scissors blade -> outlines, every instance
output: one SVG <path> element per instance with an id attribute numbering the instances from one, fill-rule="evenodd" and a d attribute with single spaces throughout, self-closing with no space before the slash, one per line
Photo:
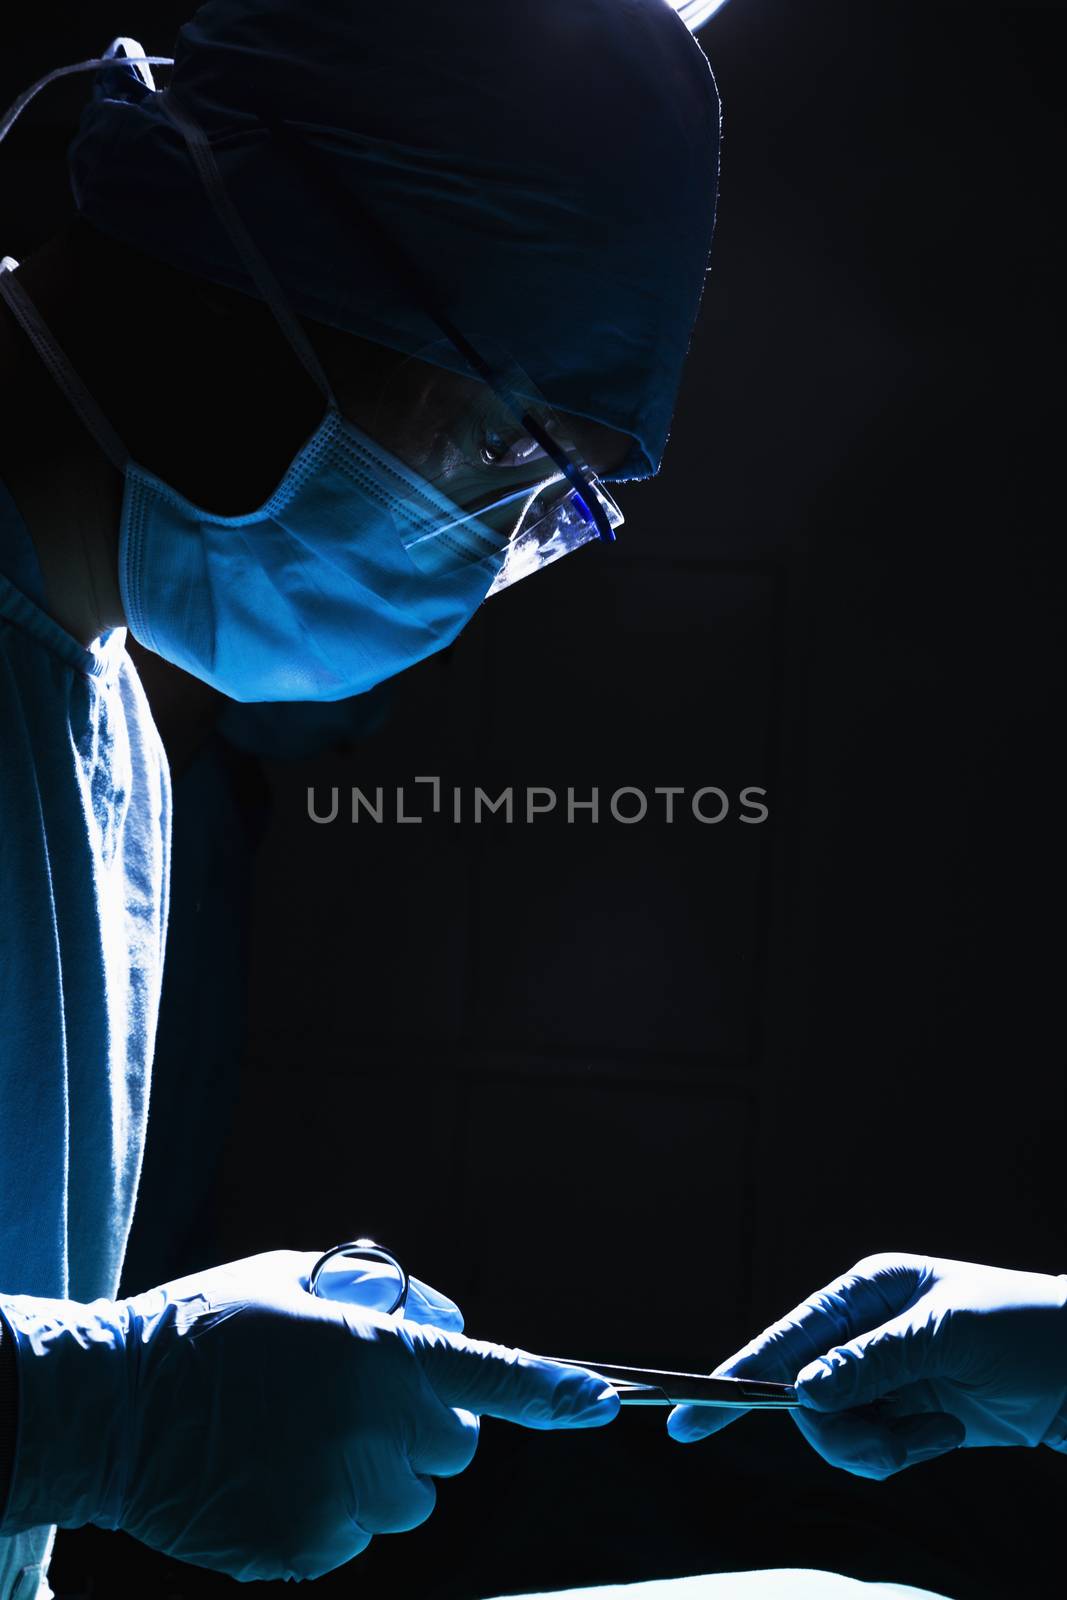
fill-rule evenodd
<path id="1" fill-rule="evenodd" d="M 568 1358 L 563 1364 L 582 1367 L 603 1376 L 617 1391 L 623 1405 L 661 1405 L 690 1404 L 738 1409 L 795 1409 L 799 1402 L 793 1385 L 740 1378 L 723 1377 L 621 1366 Z"/>

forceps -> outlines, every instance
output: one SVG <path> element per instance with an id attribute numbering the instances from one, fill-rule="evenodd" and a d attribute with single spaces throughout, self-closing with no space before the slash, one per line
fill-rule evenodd
<path id="1" fill-rule="evenodd" d="M 591 1371 L 601 1376 L 618 1392 L 622 1406 L 637 1406 L 685 1404 L 729 1408 L 788 1410 L 799 1405 L 794 1385 L 733 1377 L 718 1377 L 608 1364 L 582 1359 L 548 1357 L 543 1359 Z M 309 1279 L 310 1292 L 330 1299 L 328 1280 L 330 1263 L 341 1265 L 346 1258 L 377 1263 L 389 1270 L 377 1278 L 377 1288 L 385 1292 L 378 1309 L 390 1314 L 405 1310 L 410 1280 L 396 1255 L 371 1239 L 363 1238 L 333 1247 L 318 1259 Z"/>

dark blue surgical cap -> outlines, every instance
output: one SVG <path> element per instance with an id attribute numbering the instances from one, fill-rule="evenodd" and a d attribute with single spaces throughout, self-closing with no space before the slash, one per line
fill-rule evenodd
<path id="1" fill-rule="evenodd" d="M 706 270 L 716 199 L 720 112 L 707 59 L 667 0 L 255 0 L 208 0 L 180 32 L 170 87 L 208 134 L 230 195 L 299 313 L 412 355 L 441 336 L 359 217 L 368 212 L 416 263 L 455 324 L 471 339 L 506 349 L 552 404 L 629 434 L 635 443 L 621 476 L 643 476 L 659 466 Z M 102 70 L 70 153 L 77 209 L 92 225 L 142 251 L 209 280 L 255 293 L 205 195 L 181 137 L 133 68 L 116 64 Z M 279 120 L 297 130 L 328 170 L 330 204 L 269 129 Z M 438 347 L 430 359 L 454 364 Z"/>

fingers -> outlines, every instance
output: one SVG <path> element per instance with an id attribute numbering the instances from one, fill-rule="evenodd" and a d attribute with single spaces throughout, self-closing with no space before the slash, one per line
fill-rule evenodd
<path id="1" fill-rule="evenodd" d="M 735 1408 L 729 1409 L 709 1406 L 679 1405 L 670 1412 L 667 1419 L 667 1430 L 670 1437 L 681 1443 L 696 1442 L 718 1432 L 747 1413 L 745 1409 Z"/>
<path id="2" fill-rule="evenodd" d="M 432 1478 L 455 1475 L 471 1463 L 478 1441 L 478 1421 L 472 1414 L 443 1406 L 421 1372 L 412 1372 L 413 1386 L 406 1394 L 398 1388 L 373 1426 L 365 1426 L 367 1418 L 358 1418 L 349 1438 L 345 1456 L 351 1500 L 350 1517 L 370 1534 L 409 1531 L 430 1517 L 436 1503 L 436 1487 Z M 409 1343 L 402 1324 L 393 1323 L 391 1329 L 403 1345 Z"/>
<path id="3" fill-rule="evenodd" d="M 386 1401 L 374 1424 L 368 1427 L 366 1415 L 356 1416 L 345 1451 L 351 1518 L 369 1534 L 407 1531 L 419 1525 L 431 1515 L 437 1499 L 434 1478 L 454 1476 L 470 1466 L 479 1438 L 479 1420 L 469 1409 L 449 1407 L 441 1400 L 419 1364 L 411 1365 L 411 1344 L 424 1337 L 447 1339 L 451 1336 L 437 1330 L 381 1318 L 381 1330 L 406 1349 L 403 1355 L 410 1383 L 396 1387 L 391 1399 L 378 1395 Z"/>
<path id="4" fill-rule="evenodd" d="M 431 1478 L 414 1470 L 401 1452 L 393 1450 L 383 1451 L 380 1442 L 372 1440 L 364 1447 L 359 1441 L 351 1453 L 349 1462 L 353 1497 L 351 1519 L 369 1535 L 408 1531 L 420 1525 L 430 1517 L 436 1505 L 436 1488 Z"/>
<path id="5" fill-rule="evenodd" d="M 717 1433 L 746 1414 L 749 1408 L 726 1408 L 680 1404 L 668 1414 L 667 1430 L 670 1437 L 681 1443 L 695 1442 Z M 792 1381 L 781 1376 L 784 1370 L 777 1347 L 765 1346 L 766 1333 L 715 1369 L 714 1376 L 747 1377 L 770 1381 Z"/>
<path id="6" fill-rule="evenodd" d="M 813 1397 L 817 1390 L 827 1396 L 827 1409 L 837 1409 L 828 1386 L 818 1389 L 818 1383 L 825 1375 L 821 1366 L 817 1376 L 811 1363 L 854 1335 L 877 1327 L 910 1304 L 921 1291 L 927 1271 L 924 1258 L 899 1254 L 868 1257 L 808 1298 L 715 1369 L 715 1376 L 737 1376 L 792 1384 L 802 1368 L 811 1373 Z M 680 1405 L 670 1413 L 667 1423 L 668 1434 L 678 1442 L 693 1442 L 713 1435 L 746 1413 L 742 1410 Z M 861 1403 L 846 1399 L 841 1405 Z"/>
<path id="7" fill-rule="evenodd" d="M 910 1416 L 882 1418 L 868 1412 L 850 1412 L 827 1415 L 798 1411 L 793 1413 L 796 1424 L 807 1440 L 830 1464 L 859 1476 L 880 1481 L 904 1469 L 959 1447 L 965 1437 L 965 1428 L 955 1417 L 943 1412 L 930 1412 Z"/>
<path id="8" fill-rule="evenodd" d="M 932 1348 L 938 1323 L 908 1310 L 831 1349 L 804 1367 L 796 1377 L 797 1394 L 803 1406 L 821 1412 L 833 1412 L 867 1405 L 903 1387 L 934 1375 L 935 1359 Z"/>
<path id="9" fill-rule="evenodd" d="M 766 1378 L 773 1381 L 792 1382 L 803 1367 L 830 1349 L 883 1324 L 906 1309 L 919 1294 L 926 1280 L 925 1261 L 917 1256 L 870 1256 L 799 1304 L 717 1371 L 727 1374 Z"/>
<path id="10" fill-rule="evenodd" d="M 450 1332 L 462 1333 L 464 1325 L 463 1313 L 453 1301 L 431 1286 L 416 1278 L 410 1276 L 407 1302 L 404 1311 L 405 1318 L 414 1322 L 436 1326 Z"/>
<path id="11" fill-rule="evenodd" d="M 463 1472 L 471 1464 L 478 1445 L 480 1426 L 478 1418 L 471 1411 L 443 1406 L 427 1385 L 427 1404 L 418 1410 L 414 1439 L 407 1446 L 409 1462 L 415 1471 L 436 1477 L 451 1477 Z"/>
<path id="12" fill-rule="evenodd" d="M 598 1426 L 613 1420 L 619 1409 L 619 1397 L 603 1380 L 577 1368 L 563 1366 L 524 1352 L 432 1328 L 406 1323 L 401 1328 L 437 1397 L 447 1406 L 468 1411 L 477 1416 L 488 1415 L 536 1429 Z"/>

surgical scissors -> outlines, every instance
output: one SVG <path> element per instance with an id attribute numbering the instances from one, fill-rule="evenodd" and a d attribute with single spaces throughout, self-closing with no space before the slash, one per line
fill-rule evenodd
<path id="1" fill-rule="evenodd" d="M 603 1377 L 617 1391 L 622 1406 L 658 1406 L 682 1404 L 743 1409 L 788 1410 L 800 1405 L 794 1386 L 789 1384 L 606 1364 L 582 1359 L 543 1357 L 561 1365 L 579 1367 Z M 324 1271 L 330 1262 L 342 1258 L 378 1262 L 392 1269 L 395 1275 L 395 1289 L 386 1314 L 403 1313 L 408 1298 L 409 1278 L 395 1254 L 367 1237 L 336 1246 L 323 1254 L 316 1263 L 309 1278 L 309 1292 L 328 1298 L 321 1286 Z"/>

